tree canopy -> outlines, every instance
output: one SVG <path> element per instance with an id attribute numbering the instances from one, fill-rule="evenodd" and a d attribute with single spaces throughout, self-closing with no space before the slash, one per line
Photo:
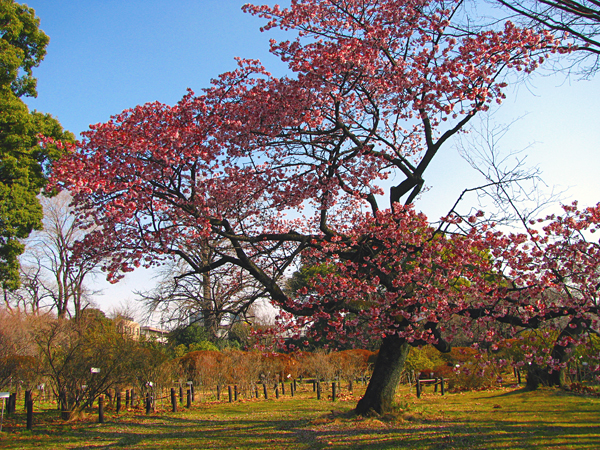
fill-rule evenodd
<path id="1" fill-rule="evenodd" d="M 57 120 L 48 114 L 30 111 L 22 100 L 21 96 L 36 96 L 36 81 L 32 74 L 32 69 L 39 65 L 45 54 L 49 38 L 39 28 L 39 20 L 32 9 L 9 0 L 1 0 L 0 5 L 0 280 L 5 288 L 14 288 L 19 285 L 18 258 L 25 248 L 19 240 L 27 237 L 33 229 L 40 229 L 43 213 L 37 197 L 46 183 L 48 164 L 62 153 L 57 146 L 39 146 L 39 134 L 63 141 L 72 141 L 74 136 L 64 131 Z"/>
<path id="2" fill-rule="evenodd" d="M 560 43 L 548 32 L 519 27 L 508 21 L 489 28 L 470 28 L 461 3 L 432 0 L 298 0 L 288 8 L 246 5 L 245 10 L 268 20 L 265 29 L 276 27 L 296 32 L 291 41 L 271 42 L 271 51 L 287 64 L 293 76 L 275 78 L 256 60 L 238 60 L 238 69 L 219 75 L 201 96 L 190 91 L 176 106 L 153 103 L 135 107 L 91 128 L 55 167 L 55 185 L 71 190 L 83 216 L 90 217 L 102 227 L 87 237 L 87 244 L 111 253 L 106 269 L 113 281 L 138 266 L 160 264 L 167 258 L 182 258 L 196 275 L 227 266 L 241 268 L 258 282 L 282 312 L 282 323 L 302 334 L 318 323 L 322 339 L 367 332 L 382 343 L 370 386 L 357 408 L 358 413 L 387 410 L 410 346 L 430 344 L 446 352 L 457 329 L 466 330 L 474 341 L 491 344 L 499 340 L 498 324 L 511 327 L 512 332 L 560 317 L 579 318 L 589 327 L 597 310 L 594 297 L 567 294 L 567 279 L 573 280 L 572 266 L 555 265 L 551 244 L 562 241 L 564 255 L 574 242 L 561 240 L 564 234 L 553 235 L 554 224 L 544 236 L 530 226 L 525 234 L 504 235 L 480 220 L 482 212 L 464 219 L 450 214 L 438 228 L 411 205 L 423 191 L 427 168 L 451 137 L 461 132 L 475 115 L 504 100 L 506 85 L 517 75 L 534 71 L 542 61 L 561 51 Z M 313 285 L 292 296 L 286 286 L 286 272 L 303 261 L 334 266 L 336 271 L 315 274 Z M 579 226 L 596 226 L 596 209 L 584 213 L 574 208 L 565 233 Z M 210 243 L 213 259 L 196 258 L 191 249 Z M 560 291 L 560 301 L 548 302 L 548 291 Z M 551 368 L 563 364 L 541 357 Z"/>

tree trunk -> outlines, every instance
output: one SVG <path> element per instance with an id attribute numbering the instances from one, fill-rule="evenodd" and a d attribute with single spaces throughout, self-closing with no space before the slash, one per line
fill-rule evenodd
<path id="1" fill-rule="evenodd" d="M 567 376 L 566 369 L 553 369 L 549 371 L 548 368 L 542 368 L 534 364 L 529 366 L 527 377 L 527 381 L 526 388 L 530 390 L 536 390 L 540 385 L 545 386 L 551 386 L 564 387 L 567 383 Z M 576 338 L 588 328 L 589 324 L 585 319 L 576 317 L 562 330 L 555 343 L 551 355 L 553 359 L 563 364 L 569 360 L 571 354 L 567 349 L 574 349 L 575 345 L 572 341 L 566 345 L 560 345 L 561 341 L 566 338 Z"/>
<path id="2" fill-rule="evenodd" d="M 360 415 L 368 415 L 373 413 L 382 414 L 387 413 L 391 409 L 402 370 L 409 351 L 410 347 L 404 338 L 400 338 L 396 335 L 384 337 L 375 365 L 373 373 L 366 391 L 363 397 L 358 403 L 355 412 Z"/>

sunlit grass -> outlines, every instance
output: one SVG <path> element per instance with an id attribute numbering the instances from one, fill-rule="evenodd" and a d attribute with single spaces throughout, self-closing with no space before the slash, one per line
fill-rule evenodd
<path id="1" fill-rule="evenodd" d="M 25 431 L 25 417 L 21 411 L 5 419 L 4 430 L 0 435 L 0 449 L 98 449 L 112 448 L 135 449 L 322 449 L 398 449 L 596 449 L 600 448 L 600 398 L 580 396 L 553 389 L 544 389 L 534 392 L 512 389 L 449 394 L 443 397 L 428 390 L 419 400 L 405 387 L 401 387 L 397 396 L 398 406 L 393 413 L 382 417 L 361 418 L 350 415 L 358 397 L 343 393 L 341 400 L 333 403 L 328 399 L 317 400 L 307 385 L 296 397 L 283 397 L 278 400 L 248 400 L 235 403 L 221 402 L 195 403 L 190 410 L 182 408 L 176 413 L 165 410 L 146 416 L 142 410 L 131 410 L 118 415 L 107 409 L 105 424 L 98 424 L 95 412 L 84 420 L 62 423 L 55 410 L 37 411 L 32 432 Z"/>

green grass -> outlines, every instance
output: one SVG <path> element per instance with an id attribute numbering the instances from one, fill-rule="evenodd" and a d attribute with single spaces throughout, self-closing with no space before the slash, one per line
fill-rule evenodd
<path id="1" fill-rule="evenodd" d="M 163 411 L 147 416 L 140 410 L 116 414 L 112 411 L 106 411 L 106 424 L 98 424 L 96 414 L 85 419 L 66 423 L 61 422 L 55 410 L 37 411 L 32 432 L 25 431 L 25 418 L 23 412 L 5 418 L 4 430 L 0 435 L 0 448 L 7 449 L 241 449 L 506 449 L 600 449 L 600 398 L 576 395 L 553 389 L 544 389 L 533 392 L 511 389 L 450 394 L 443 397 L 428 390 L 420 400 L 401 386 L 397 398 L 399 406 L 393 414 L 375 418 L 359 418 L 349 414 L 358 398 L 346 395 L 336 403 L 326 400 L 317 401 L 312 391 L 307 389 L 292 399 L 288 396 L 275 400 L 251 400 L 230 404 L 225 402 L 195 403 L 191 409 L 178 412 Z"/>

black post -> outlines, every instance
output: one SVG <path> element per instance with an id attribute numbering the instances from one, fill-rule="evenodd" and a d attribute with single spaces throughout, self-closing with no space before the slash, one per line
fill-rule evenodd
<path id="1" fill-rule="evenodd" d="M 336 389 L 337 385 L 336 382 L 332 382 L 332 401 L 335 402 L 336 400 Z"/>
<path id="2" fill-rule="evenodd" d="M 180 403 L 183 403 L 183 388 L 181 384 L 179 386 L 179 397 Z"/>
<path id="3" fill-rule="evenodd" d="M 518 384 L 521 384 L 521 376 L 520 369 L 517 369 L 517 376 Z"/>
<path id="4" fill-rule="evenodd" d="M 294 397 L 295 391 L 295 390 L 294 386 L 295 382 L 292 382 L 290 386 L 290 393 L 291 397 Z"/>
<path id="5" fill-rule="evenodd" d="M 234 387 L 234 401 L 238 402 L 238 387 L 236 384 Z"/>
<path id="6" fill-rule="evenodd" d="M 69 420 L 70 418 L 70 411 L 68 410 L 67 401 L 67 395 L 65 390 L 61 390 L 60 394 L 59 395 L 59 401 L 61 409 L 61 416 L 62 420 Z"/>
<path id="7" fill-rule="evenodd" d="M 437 393 L 438 389 L 438 379 L 436 376 L 434 384 L 434 393 Z"/>
<path id="8" fill-rule="evenodd" d="M 177 412 L 177 403 L 176 392 L 175 388 L 171 388 L 171 398 L 172 408 L 172 412 Z"/>
<path id="9" fill-rule="evenodd" d="M 116 393 L 116 413 L 119 414 L 121 408 L 122 398 L 122 394 L 120 389 L 118 389 Z"/>
<path id="10" fill-rule="evenodd" d="M 17 397 L 16 391 L 15 393 L 11 393 L 9 396 L 8 406 L 7 409 L 7 413 L 11 414 L 15 413 L 16 409 L 16 395 Z"/>
<path id="11" fill-rule="evenodd" d="M 259 390 L 257 385 L 254 386 L 255 394 L 255 398 L 258 399 L 259 397 Z"/>
<path id="12" fill-rule="evenodd" d="M 188 389 L 187 392 L 187 408 L 189 408 L 191 407 L 192 399 L 191 393 L 191 389 Z"/>
<path id="13" fill-rule="evenodd" d="M 217 401 L 220 401 L 221 393 L 221 386 L 219 383 L 217 386 Z"/>
<path id="14" fill-rule="evenodd" d="M 150 392 L 147 392 L 146 395 L 146 415 L 148 415 L 150 414 L 152 405 Z"/>
<path id="15" fill-rule="evenodd" d="M 232 403 L 233 401 L 233 394 L 232 387 L 230 384 L 228 387 L 228 393 L 229 403 Z"/>
<path id="16" fill-rule="evenodd" d="M 32 430 L 33 420 L 33 400 L 31 396 L 31 391 L 26 391 L 30 393 L 30 394 L 26 403 L 27 419 L 27 430 Z"/>
<path id="17" fill-rule="evenodd" d="M 321 398 L 321 385 L 320 381 L 317 381 L 316 384 L 317 400 L 320 400 Z"/>
<path id="18" fill-rule="evenodd" d="M 353 392 L 353 379 L 350 379 L 349 381 L 348 388 L 349 392 Z"/>
<path id="19" fill-rule="evenodd" d="M 279 399 L 279 388 L 278 384 L 276 384 L 275 389 L 275 393 L 276 399 Z"/>
<path id="20" fill-rule="evenodd" d="M 130 398 L 130 402 L 132 409 L 135 405 L 135 390 L 133 389 L 131 389 Z"/>
<path id="21" fill-rule="evenodd" d="M 420 398 L 421 394 L 421 384 L 420 379 L 417 379 L 416 389 L 417 397 L 418 398 Z"/>
<path id="22" fill-rule="evenodd" d="M 264 397 L 266 399 L 268 399 L 268 392 L 266 383 L 263 383 L 263 387 Z"/>
<path id="23" fill-rule="evenodd" d="M 31 398 L 31 390 L 26 390 L 24 396 L 24 410 L 27 410 L 27 404 L 28 402 Z"/>
<path id="24" fill-rule="evenodd" d="M 126 390 L 125 393 L 125 407 L 126 409 L 129 408 L 130 402 L 130 390 Z"/>
<path id="25" fill-rule="evenodd" d="M 191 401 L 194 402 L 195 400 L 195 394 L 194 385 L 192 384 L 190 385 L 191 397 Z"/>
<path id="26" fill-rule="evenodd" d="M 441 392 L 442 397 L 445 393 L 445 390 L 444 379 L 442 376 L 440 380 Z"/>
<path id="27" fill-rule="evenodd" d="M 104 396 L 102 395 L 100 395 L 98 399 L 98 422 L 100 423 L 104 423 Z"/>
<path id="28" fill-rule="evenodd" d="M 285 396 L 285 383 L 283 380 L 281 383 L 282 391 L 282 395 Z"/>

